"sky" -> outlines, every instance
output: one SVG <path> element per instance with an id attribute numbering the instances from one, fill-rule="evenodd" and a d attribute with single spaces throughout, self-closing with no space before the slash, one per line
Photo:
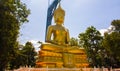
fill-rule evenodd
<path id="1" fill-rule="evenodd" d="M 80 33 L 85 32 L 85 31 L 88 27 L 93 26 L 98 30 L 103 33 L 105 31 L 109 28 L 110 28 L 112 20 L 120 19 L 120 0 L 61 0 L 61 6 L 65 11 L 66 15 L 65 16 L 64 26 L 69 29 L 70 37 L 74 37 L 77 38 Z M 40 41 L 44 42 L 45 40 L 45 31 L 46 27 L 47 11 L 48 6 L 54 1 L 52 0 L 20 0 L 27 5 L 27 8 L 31 10 L 31 13 L 28 18 L 29 22 L 22 25 L 20 31 L 19 41 L 21 44 L 25 44 L 28 41 L 32 42 L 36 48 L 37 47 L 40 45 L 36 42 Z M 55 24 L 53 20 L 52 25 Z"/>

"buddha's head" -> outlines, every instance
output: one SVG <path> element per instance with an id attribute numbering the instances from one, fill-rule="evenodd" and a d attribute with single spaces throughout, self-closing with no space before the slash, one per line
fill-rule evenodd
<path id="1" fill-rule="evenodd" d="M 60 25 L 64 23 L 64 21 L 65 11 L 61 8 L 60 4 L 59 6 L 54 12 L 54 20 L 56 24 L 60 24 Z"/>

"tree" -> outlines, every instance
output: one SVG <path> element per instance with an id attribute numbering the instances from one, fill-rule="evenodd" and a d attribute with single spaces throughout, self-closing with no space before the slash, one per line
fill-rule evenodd
<path id="1" fill-rule="evenodd" d="M 20 47 L 16 48 L 16 52 L 14 56 L 14 58 L 12 58 L 9 62 L 9 69 L 11 70 L 16 69 L 22 66 L 25 66 L 25 62 L 23 61 L 27 60 L 24 58 L 26 58 L 26 54 L 25 56 L 22 51 L 23 51 L 24 46 L 23 45 L 19 45 L 19 46 Z"/>
<path id="2" fill-rule="evenodd" d="M 29 11 L 26 7 L 25 4 L 21 3 L 20 0 L 0 0 L 0 70 L 3 71 L 4 71 L 7 65 L 12 58 L 14 58 L 14 54 L 16 54 L 16 51 L 14 49 L 18 47 L 17 37 L 18 37 L 20 26 L 21 24 L 28 21 L 27 18 L 30 12 Z"/>
<path id="3" fill-rule="evenodd" d="M 101 50 L 102 48 L 100 44 L 101 44 L 102 38 L 102 37 L 99 31 L 97 29 L 96 31 L 96 27 L 95 29 L 92 25 L 91 27 L 88 27 L 86 31 L 83 33 L 79 34 L 79 36 L 78 36 L 80 40 L 80 45 L 81 45 L 85 48 L 88 58 L 89 61 L 91 66 L 99 66 L 97 65 L 101 66 L 103 64 L 99 61 L 103 60 L 100 58 L 102 58 L 101 54 Z"/>
<path id="4" fill-rule="evenodd" d="M 22 51 L 22 52 L 26 57 L 25 58 L 25 62 L 24 60 L 25 64 L 23 64 L 29 66 L 34 67 L 36 62 L 36 61 L 35 57 L 37 53 L 35 51 L 34 47 L 31 42 L 27 42 L 24 47 Z"/>
<path id="5" fill-rule="evenodd" d="M 102 43 L 102 44 L 106 51 L 107 55 L 107 58 L 106 56 L 107 60 L 108 61 L 110 62 L 106 62 L 106 66 L 120 67 L 120 51 L 119 53 L 120 49 L 120 20 L 113 20 L 111 24 L 113 27 L 114 28 L 112 28 L 110 33 L 105 33 L 104 39 Z"/>
<path id="6" fill-rule="evenodd" d="M 105 63 L 108 65 L 106 66 L 111 66 L 116 67 L 120 66 L 120 51 L 119 53 L 120 49 L 120 43 L 119 45 L 120 41 L 120 34 L 116 32 L 112 32 L 111 34 L 106 34 L 108 33 L 105 34 L 103 42 L 103 47 L 106 49 L 107 57 L 105 58 L 109 59 L 109 63 Z"/>
<path id="7" fill-rule="evenodd" d="M 14 57 L 9 63 L 9 69 L 11 70 L 16 69 L 22 66 L 27 66 L 25 65 L 33 67 L 34 66 L 35 66 L 36 61 L 35 57 L 37 53 L 35 51 L 34 47 L 31 42 L 28 42 L 24 45 L 26 46 L 20 45 L 19 44 L 19 48 L 16 49 L 16 53 Z"/>
<path id="8" fill-rule="evenodd" d="M 117 32 L 119 32 L 120 34 L 120 20 L 113 20 L 111 24 L 113 26 L 112 31 Z"/>

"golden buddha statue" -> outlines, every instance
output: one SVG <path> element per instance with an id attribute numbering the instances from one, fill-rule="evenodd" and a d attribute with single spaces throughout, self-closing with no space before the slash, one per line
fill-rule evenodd
<path id="1" fill-rule="evenodd" d="M 66 29 L 63 25 L 64 21 L 65 11 L 61 8 L 60 4 L 59 7 L 55 10 L 54 15 L 54 20 L 56 24 L 57 25 L 50 25 L 48 28 L 46 39 L 46 43 L 47 42 L 59 45 L 64 45 L 64 46 L 69 44 L 70 36 L 69 38 L 69 33 L 68 29 Z M 53 35 L 53 38 L 50 37 Z"/>
<path id="2" fill-rule="evenodd" d="M 83 57 L 82 59 L 83 61 L 85 60 L 86 62 L 86 55 L 84 49 L 81 49 L 76 46 L 77 47 L 71 47 L 69 44 L 70 38 L 68 29 L 66 29 L 63 25 L 64 21 L 65 11 L 61 8 L 60 4 L 57 9 L 54 12 L 54 20 L 56 24 L 54 25 L 52 25 L 48 26 L 47 34 L 46 39 L 46 43 L 42 44 L 40 48 L 42 49 L 39 52 L 39 61 L 37 63 L 38 67 L 52 67 L 56 68 L 57 66 L 57 68 L 64 67 L 71 68 L 76 67 L 80 67 L 80 65 L 84 66 L 88 66 L 88 63 L 84 62 L 86 63 L 82 63 L 87 65 L 82 65 L 79 60 L 80 59 L 81 59 L 80 55 L 81 56 Z"/>

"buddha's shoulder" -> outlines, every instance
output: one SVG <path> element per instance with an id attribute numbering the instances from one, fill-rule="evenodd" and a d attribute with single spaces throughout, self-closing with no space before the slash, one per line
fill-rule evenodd
<path id="1" fill-rule="evenodd" d="M 65 27 L 63 27 L 65 31 L 70 31 Z"/>
<path id="2" fill-rule="evenodd" d="M 54 30 L 58 30 L 59 28 L 59 27 L 55 25 L 51 25 L 47 28 Z M 69 31 L 66 27 L 62 26 L 62 30 L 67 31 Z M 61 28 L 60 27 L 60 29 L 61 29 Z"/>
<path id="3" fill-rule="evenodd" d="M 49 31 L 50 30 L 52 30 L 56 27 L 53 25 L 52 25 L 48 26 Z"/>
<path id="4" fill-rule="evenodd" d="M 55 25 L 51 25 L 47 28 L 52 28 L 57 27 Z"/>

